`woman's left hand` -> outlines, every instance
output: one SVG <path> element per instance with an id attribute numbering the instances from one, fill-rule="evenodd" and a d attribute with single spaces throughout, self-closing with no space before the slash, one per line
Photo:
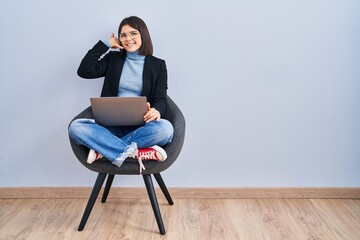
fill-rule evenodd
<path id="1" fill-rule="evenodd" d="M 155 108 L 151 108 L 150 104 L 151 103 L 147 102 L 147 106 L 148 110 L 146 114 L 144 116 L 144 120 L 147 124 L 148 123 L 154 120 L 159 121 L 160 119 L 160 114 Z"/>

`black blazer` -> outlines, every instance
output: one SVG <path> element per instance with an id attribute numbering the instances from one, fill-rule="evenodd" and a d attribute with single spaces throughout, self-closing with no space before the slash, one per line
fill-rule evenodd
<path id="1" fill-rule="evenodd" d="M 120 78 L 125 60 L 125 57 L 122 57 L 118 51 L 110 51 L 104 57 L 103 55 L 110 49 L 100 40 L 92 49 L 91 48 L 82 60 L 77 72 L 80 77 L 90 79 L 94 78 L 105 77 L 101 95 L 102 97 L 117 96 Z M 162 116 L 165 115 L 167 102 L 167 73 L 166 64 L 164 60 L 151 56 L 146 56 L 145 58 L 143 74 L 143 83 L 142 96 L 146 96 L 148 102 L 150 102 L 151 106 L 158 110 Z"/>

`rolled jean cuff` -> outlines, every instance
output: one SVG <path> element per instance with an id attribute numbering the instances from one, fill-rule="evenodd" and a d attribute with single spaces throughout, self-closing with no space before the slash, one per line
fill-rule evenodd
<path id="1" fill-rule="evenodd" d="M 133 141 L 130 145 L 126 146 L 124 150 L 112 163 L 113 164 L 119 167 L 122 165 L 126 158 L 131 157 L 129 156 L 133 157 L 135 152 L 137 149 L 137 144 L 134 142 Z"/>

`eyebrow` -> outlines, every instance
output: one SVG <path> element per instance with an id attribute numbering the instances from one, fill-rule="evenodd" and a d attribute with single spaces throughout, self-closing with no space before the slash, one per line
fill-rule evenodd
<path id="1" fill-rule="evenodd" d="M 129 32 L 127 33 L 138 33 L 138 31 L 134 30 Z M 119 34 L 128 34 L 123 32 L 122 32 Z"/>

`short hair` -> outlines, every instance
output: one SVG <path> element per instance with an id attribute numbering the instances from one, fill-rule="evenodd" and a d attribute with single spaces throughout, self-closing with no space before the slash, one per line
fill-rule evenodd
<path id="1" fill-rule="evenodd" d="M 141 36 L 142 44 L 140 48 L 139 49 L 139 55 L 143 55 L 144 56 L 153 54 L 153 47 L 149 31 L 144 21 L 140 18 L 136 16 L 131 16 L 122 20 L 122 21 L 119 26 L 118 33 L 118 38 L 124 25 L 128 25 L 133 28 L 139 31 Z M 124 55 L 126 51 L 119 51 Z"/>

